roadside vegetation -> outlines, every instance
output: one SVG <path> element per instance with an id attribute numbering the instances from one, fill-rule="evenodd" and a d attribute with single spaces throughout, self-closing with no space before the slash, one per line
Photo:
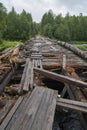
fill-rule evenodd
<path id="1" fill-rule="evenodd" d="M 69 42 L 69 43 L 74 45 L 76 47 L 83 51 L 87 51 L 87 42 L 85 41 L 86 42 L 82 41 L 73 41 Z"/>
<path id="2" fill-rule="evenodd" d="M 61 14 L 55 15 L 52 10 L 50 10 L 43 15 L 41 21 L 42 22 L 37 23 L 33 21 L 31 13 L 28 12 L 28 14 L 24 9 L 19 15 L 15 10 L 13 6 L 12 9 L 9 13 L 7 10 L 4 6 L 3 3 L 0 2 L 0 51 L 12 45 L 13 46 L 14 46 L 14 42 L 8 42 L 11 41 L 24 41 L 28 40 L 38 34 L 44 36 L 54 39 L 58 40 L 63 41 L 69 42 L 70 44 L 74 44 L 80 49 L 85 50 L 87 47 L 86 45 L 80 45 L 83 44 L 87 44 L 87 16 L 83 16 L 83 14 L 81 13 L 77 16 L 73 15 L 72 17 L 68 12 L 65 17 Z M 6 41 L 7 39 L 7 43 Z"/>
<path id="3" fill-rule="evenodd" d="M 7 48 L 16 46 L 17 45 L 22 45 L 23 43 L 19 41 L 20 42 L 16 41 L 9 41 L 3 40 L 3 41 L 0 45 L 0 51 L 2 51 Z"/>
<path id="4" fill-rule="evenodd" d="M 75 47 L 76 47 L 83 51 L 87 51 L 87 46 L 83 45 L 79 44 L 81 45 L 76 44 Z"/>

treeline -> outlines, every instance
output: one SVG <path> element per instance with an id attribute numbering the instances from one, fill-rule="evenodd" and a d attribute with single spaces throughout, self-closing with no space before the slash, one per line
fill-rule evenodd
<path id="1" fill-rule="evenodd" d="M 56 16 L 55 16 L 51 10 L 49 12 L 44 14 L 41 21 L 41 33 L 42 35 L 47 36 L 51 38 L 54 38 L 65 41 L 87 41 L 87 16 L 83 16 L 83 15 L 81 12 L 79 16 L 74 16 L 76 15 L 70 16 L 68 12 L 64 18 L 62 15 L 63 14 L 60 14 Z"/>
<path id="2" fill-rule="evenodd" d="M 7 12 L 6 8 L 4 7 L 2 3 L 0 3 L 0 42 L 1 40 L 1 39 L 12 40 L 27 40 L 32 37 L 36 35 L 36 34 L 40 34 L 45 36 L 47 37 L 54 38 L 59 40 L 68 41 L 87 41 L 87 16 L 83 16 L 83 15 L 81 12 L 79 16 L 74 16 L 76 15 L 70 16 L 70 15 L 68 12 L 64 18 L 62 15 L 63 14 L 53 15 L 55 14 L 51 10 L 44 14 L 42 18 L 40 23 L 33 22 L 32 15 L 24 10 L 19 14 L 16 12 L 14 8 L 8 13 Z"/>
<path id="3" fill-rule="evenodd" d="M 37 24 L 34 22 L 33 22 L 31 14 L 26 12 L 25 10 L 21 11 L 23 12 L 19 14 L 17 13 L 16 12 L 14 8 L 12 8 L 12 9 L 8 14 L 6 8 L 4 7 L 2 3 L 0 3 L 0 42 L 1 40 L 1 39 L 12 40 L 25 40 L 29 39 L 29 38 L 34 36 L 38 33 Z"/>

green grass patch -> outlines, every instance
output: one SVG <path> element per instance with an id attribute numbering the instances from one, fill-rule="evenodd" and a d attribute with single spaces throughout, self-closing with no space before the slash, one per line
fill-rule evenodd
<path id="1" fill-rule="evenodd" d="M 3 41 L 0 45 L 0 51 L 2 51 L 7 48 L 16 46 L 17 45 L 24 44 L 22 42 L 18 41 L 9 41 L 3 40 Z"/>
<path id="2" fill-rule="evenodd" d="M 87 50 L 87 46 L 77 45 L 74 46 L 78 48 L 81 50 L 86 51 Z"/>
<path id="3" fill-rule="evenodd" d="M 83 51 L 86 51 L 87 49 L 87 41 L 70 41 L 72 42 L 68 42 L 71 44 Z"/>

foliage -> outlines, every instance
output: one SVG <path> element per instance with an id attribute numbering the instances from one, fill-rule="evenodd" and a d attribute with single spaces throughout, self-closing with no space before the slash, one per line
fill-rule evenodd
<path id="1" fill-rule="evenodd" d="M 32 37 L 33 37 L 38 34 L 44 35 L 44 36 L 59 40 L 66 41 L 73 43 L 70 41 L 87 41 L 87 16 L 83 16 L 82 12 L 79 16 L 72 15 L 74 16 L 70 16 L 70 15 L 68 12 L 64 18 L 62 15 L 63 14 L 54 15 L 53 11 L 51 10 L 50 10 L 44 14 L 42 18 L 40 23 L 37 23 L 33 21 L 31 13 L 27 13 L 24 9 L 19 15 L 15 10 L 13 6 L 12 10 L 8 13 L 6 10 L 6 9 L 2 3 L 0 1 L 0 44 L 2 43 L 2 39 L 16 41 L 14 40 L 21 41 L 19 40 L 24 41 L 30 39 Z"/>
<path id="2" fill-rule="evenodd" d="M 2 43 L 1 45 L 0 43 L 0 51 L 1 51 L 7 48 L 16 46 L 17 45 L 24 44 L 22 42 L 14 41 L 8 41 L 4 40 Z"/>
<path id="3" fill-rule="evenodd" d="M 64 18 L 62 15 L 62 14 L 57 15 L 57 16 L 53 14 L 52 10 L 51 12 L 45 13 L 42 18 L 41 23 L 41 34 L 47 36 L 51 38 L 55 38 L 59 40 L 68 41 L 87 41 L 87 16 L 83 16 L 82 12 L 79 16 L 72 15 L 74 16 L 70 16 L 70 15 L 68 12 Z M 52 35 L 49 35 L 49 31 L 50 29 L 50 34 Z"/>
<path id="4" fill-rule="evenodd" d="M 2 43 L 2 39 L 3 33 L 6 23 L 6 9 L 0 1 L 0 43 Z"/>

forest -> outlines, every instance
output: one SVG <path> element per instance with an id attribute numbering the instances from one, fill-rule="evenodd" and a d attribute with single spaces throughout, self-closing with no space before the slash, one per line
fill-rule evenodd
<path id="1" fill-rule="evenodd" d="M 1 44 L 4 38 L 4 40 L 17 41 L 23 41 L 27 40 L 36 35 L 42 35 L 51 38 L 64 41 L 85 41 L 83 42 L 87 41 L 87 16 L 83 16 L 82 12 L 81 14 L 80 12 L 79 16 L 72 15 L 74 16 L 71 16 L 68 12 L 65 17 L 61 14 L 55 15 L 52 10 L 50 10 L 43 15 L 40 23 L 38 23 L 34 22 L 32 17 L 31 13 L 27 13 L 24 9 L 19 15 L 15 10 L 13 6 L 12 9 L 9 13 L 3 4 L 1 2 L 0 5 L 0 42 Z"/>

